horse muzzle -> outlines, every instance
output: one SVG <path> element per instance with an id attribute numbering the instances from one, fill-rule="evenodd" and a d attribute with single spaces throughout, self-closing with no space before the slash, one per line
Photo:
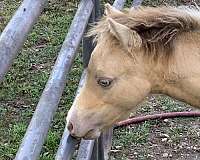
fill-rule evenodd
<path id="1" fill-rule="evenodd" d="M 86 121 L 85 124 L 77 124 L 77 122 L 70 119 L 71 120 L 67 120 L 67 128 L 71 135 L 72 136 L 75 138 L 93 139 L 95 139 L 99 137 L 101 133 L 101 130 L 95 126 L 91 124 L 88 124 Z"/>

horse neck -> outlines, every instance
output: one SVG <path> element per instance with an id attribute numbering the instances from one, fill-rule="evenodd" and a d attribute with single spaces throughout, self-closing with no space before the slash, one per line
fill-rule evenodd
<path id="1" fill-rule="evenodd" d="M 176 38 L 174 42 L 174 49 L 171 57 L 167 65 L 162 63 L 156 62 L 152 64 L 145 68 L 149 68 L 148 73 L 148 78 L 152 85 L 152 93 L 157 93 L 166 94 L 177 99 L 180 99 L 186 102 L 195 106 L 199 106 L 200 104 L 199 97 L 200 99 L 200 90 L 194 91 L 198 88 L 200 88 L 200 33 L 190 32 L 192 33 L 187 33 L 183 34 Z"/>

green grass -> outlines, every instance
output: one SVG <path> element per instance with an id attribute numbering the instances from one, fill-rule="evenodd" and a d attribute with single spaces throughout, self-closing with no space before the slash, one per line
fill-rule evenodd
<path id="1" fill-rule="evenodd" d="M 143 144 L 146 143 L 150 128 L 150 123 L 146 122 L 140 125 L 136 125 L 138 126 L 136 128 L 126 127 L 121 127 L 123 128 L 119 129 L 120 133 L 115 136 L 115 141 L 113 142 L 113 146 L 123 146 L 124 148 L 124 149 L 130 145 L 130 143 L 139 143 Z"/>

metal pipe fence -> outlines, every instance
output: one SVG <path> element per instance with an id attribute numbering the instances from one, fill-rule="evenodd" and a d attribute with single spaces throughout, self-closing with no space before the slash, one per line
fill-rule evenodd
<path id="1" fill-rule="evenodd" d="M 36 160 L 39 156 L 50 126 L 51 122 L 56 111 L 65 86 L 67 78 L 76 55 L 76 52 L 82 40 L 83 44 L 83 57 L 84 67 L 86 68 L 90 58 L 91 53 L 94 47 L 92 39 L 83 37 L 84 33 L 87 32 L 88 27 L 88 23 L 96 22 L 102 14 L 100 4 L 100 0 L 81 0 L 78 9 L 72 22 L 71 26 L 60 51 L 50 76 L 48 81 L 38 103 L 35 111 L 15 158 L 15 160 Z M 21 48 L 29 32 L 41 13 L 48 0 L 24 0 L 24 1 L 19 8 L 2 33 L 0 37 L 0 84 L 17 54 Z M 109 130 L 105 132 L 96 140 L 81 140 L 77 158 L 77 160 L 101 160 L 108 159 L 108 153 L 111 147 L 112 139 L 112 127 Z M 69 135 L 67 128 L 65 128 L 63 134 L 55 159 L 58 160 L 70 160 L 73 156 L 75 150 L 75 146 L 80 142 Z M 117 9 L 121 10 L 127 0 L 115 0 L 113 6 Z M 85 78 L 85 71 L 84 69 L 79 85 L 78 93 L 80 88 L 83 86 Z M 133 6 L 137 6 L 141 4 L 142 0 L 135 0 L 132 4 Z"/>
<path id="2" fill-rule="evenodd" d="M 20 50 L 24 43 L 28 34 L 31 30 L 34 24 L 37 20 L 45 5 L 47 1 L 48 0 L 33 0 L 35 1 L 29 0 L 24 0 L 23 2 L 10 21 L 3 31 L 0 36 L 0 83 L 2 82 L 3 78 L 8 71 L 14 59 L 17 55 L 18 51 Z"/>
<path id="3" fill-rule="evenodd" d="M 41 151 L 42 146 L 47 135 L 50 124 L 52 120 L 54 114 L 56 110 L 63 91 L 66 84 L 67 77 L 70 70 L 76 54 L 76 52 L 80 43 L 89 19 L 92 9 L 94 5 L 91 0 L 82 0 L 77 11 L 69 31 L 65 40 L 63 44 L 52 72 L 44 90 L 38 104 L 31 121 L 24 137 L 21 145 L 17 153 L 15 160 L 20 160 L 27 159 L 34 160 L 38 158 Z"/>

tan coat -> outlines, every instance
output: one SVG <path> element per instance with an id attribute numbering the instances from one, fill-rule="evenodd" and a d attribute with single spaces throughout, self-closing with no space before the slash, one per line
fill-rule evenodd
<path id="1" fill-rule="evenodd" d="M 116 10 L 110 6 L 106 4 L 106 16 L 93 28 L 89 34 L 96 36 L 97 45 L 92 54 L 87 71 L 87 77 L 86 82 L 80 93 L 69 112 L 67 119 L 68 123 L 68 127 L 72 135 L 79 137 L 90 138 L 95 138 L 99 136 L 101 131 L 120 120 L 126 118 L 147 95 L 153 93 L 157 93 L 166 94 L 170 96 L 183 101 L 196 107 L 200 107 L 200 15 L 200 11 L 196 9 L 191 9 L 187 8 L 183 9 L 169 7 L 153 8 L 149 7 L 122 13 Z"/>

